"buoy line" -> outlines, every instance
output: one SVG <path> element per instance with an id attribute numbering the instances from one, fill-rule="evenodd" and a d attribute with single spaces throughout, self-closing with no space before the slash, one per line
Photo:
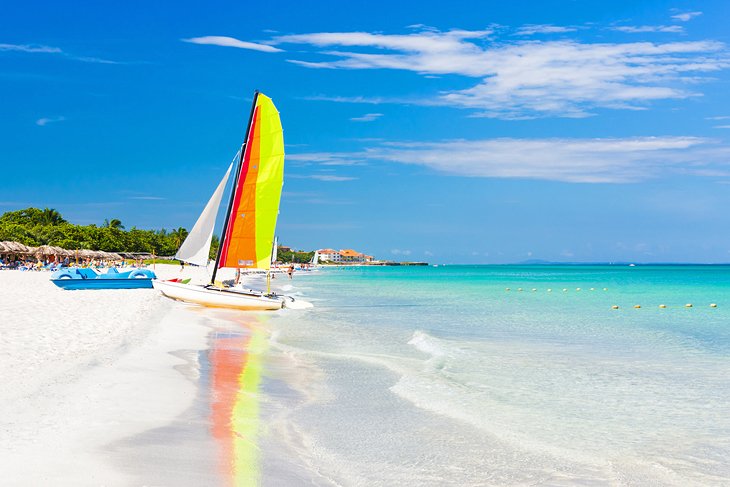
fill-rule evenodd
<path id="1" fill-rule="evenodd" d="M 688 303 L 683 306 L 673 306 L 672 308 L 676 309 L 685 308 L 694 308 L 694 305 L 692 303 Z M 659 304 L 658 308 L 667 310 L 668 306 L 664 304 Z M 632 306 L 635 309 L 641 309 L 643 305 L 637 304 Z M 715 302 L 708 305 L 711 308 L 717 308 L 718 306 Z M 620 309 L 620 305 L 612 305 L 610 309 Z"/>

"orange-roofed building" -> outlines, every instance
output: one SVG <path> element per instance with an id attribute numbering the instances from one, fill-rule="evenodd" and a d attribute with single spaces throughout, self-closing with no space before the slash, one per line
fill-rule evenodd
<path id="1" fill-rule="evenodd" d="M 323 261 L 336 262 L 341 262 L 342 258 L 341 253 L 333 249 L 318 249 L 317 252 L 319 256 L 319 260 Z"/>
<path id="2" fill-rule="evenodd" d="M 326 261 L 340 263 L 359 263 L 370 262 L 374 259 L 372 256 L 368 256 L 353 249 L 343 249 L 338 251 L 331 249 L 319 249 L 317 251 L 320 261 Z"/>

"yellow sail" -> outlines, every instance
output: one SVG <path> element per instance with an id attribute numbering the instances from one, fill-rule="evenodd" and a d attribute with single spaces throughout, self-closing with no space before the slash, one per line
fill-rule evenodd
<path id="1" fill-rule="evenodd" d="M 252 117 L 236 184 L 232 196 L 232 205 L 224 235 L 218 267 L 270 269 L 272 248 L 283 183 L 284 157 L 283 131 L 278 112 L 271 99 L 261 94 L 257 94 L 254 104 Z"/>

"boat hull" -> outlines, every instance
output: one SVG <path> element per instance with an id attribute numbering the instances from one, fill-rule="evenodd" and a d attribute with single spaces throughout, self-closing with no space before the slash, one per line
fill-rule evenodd
<path id="1" fill-rule="evenodd" d="M 226 289 L 167 281 L 153 280 L 152 285 L 164 295 L 170 298 L 181 301 L 209 307 L 225 308 L 245 310 L 278 310 L 284 306 L 284 299 L 280 297 L 272 297 L 256 294 L 248 294 Z"/>
<path id="2" fill-rule="evenodd" d="M 153 289 L 152 278 L 135 278 L 133 279 L 87 279 L 83 280 L 75 279 L 50 279 L 54 284 L 59 287 L 66 290 L 112 289 Z"/>
<path id="3" fill-rule="evenodd" d="M 116 269 L 110 269 L 104 274 L 100 274 L 89 268 L 71 268 L 58 270 L 52 274 L 50 281 L 62 289 L 71 290 L 112 289 L 137 289 L 152 288 L 152 281 L 156 276 L 152 271 L 139 269 L 124 272 L 120 272 Z"/>

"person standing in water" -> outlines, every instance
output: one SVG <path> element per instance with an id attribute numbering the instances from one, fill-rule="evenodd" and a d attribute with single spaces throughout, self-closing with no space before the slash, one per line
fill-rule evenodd
<path id="1" fill-rule="evenodd" d="M 290 279 L 293 279 L 294 267 L 294 266 L 295 265 L 291 264 L 288 269 L 287 273 Z"/>

